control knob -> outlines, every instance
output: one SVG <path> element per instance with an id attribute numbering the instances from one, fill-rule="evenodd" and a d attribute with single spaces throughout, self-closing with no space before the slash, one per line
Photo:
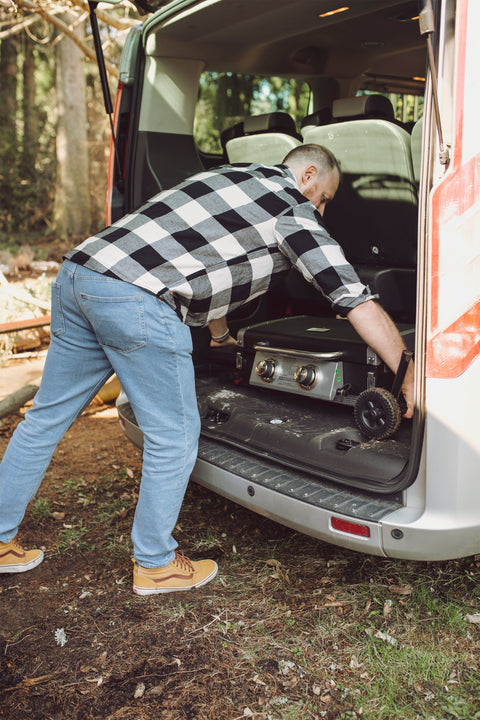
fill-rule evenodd
<path id="1" fill-rule="evenodd" d="M 272 382 L 274 378 L 275 374 L 276 366 L 276 362 L 274 359 L 270 358 L 261 360 L 257 363 L 255 371 L 258 376 L 265 382 Z"/>
<path id="2" fill-rule="evenodd" d="M 314 366 L 310 365 L 306 365 L 298 367 L 295 373 L 295 379 L 301 387 L 308 389 L 312 387 L 315 383 L 316 379 L 316 370 Z"/>

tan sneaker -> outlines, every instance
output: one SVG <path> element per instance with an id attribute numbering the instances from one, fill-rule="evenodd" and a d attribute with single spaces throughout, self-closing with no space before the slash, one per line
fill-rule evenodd
<path id="1" fill-rule="evenodd" d="M 134 560 L 133 581 L 133 589 L 136 594 L 143 595 L 155 594 L 189 590 L 203 585 L 213 579 L 217 573 L 218 568 L 216 563 L 212 560 L 192 561 L 176 552 L 175 558 L 168 566 L 157 568 L 144 568 Z"/>
<path id="2" fill-rule="evenodd" d="M 44 555 L 41 550 L 31 550 L 25 551 L 15 538 L 8 543 L 4 543 L 0 542 L 0 573 L 18 573 L 27 571 L 33 569 L 42 562 Z"/>

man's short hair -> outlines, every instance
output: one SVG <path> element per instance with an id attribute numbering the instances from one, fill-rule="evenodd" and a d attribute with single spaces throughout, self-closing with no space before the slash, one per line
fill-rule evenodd
<path id="1" fill-rule="evenodd" d="M 304 165 L 313 164 L 317 169 L 320 175 L 326 172 L 330 172 L 336 169 L 341 177 L 341 171 L 337 161 L 332 152 L 323 146 L 311 143 L 298 146 L 290 151 L 284 159 L 282 164 L 297 168 Z"/>

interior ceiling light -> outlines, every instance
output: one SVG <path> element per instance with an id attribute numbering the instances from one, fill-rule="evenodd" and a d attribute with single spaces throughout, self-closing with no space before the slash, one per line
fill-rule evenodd
<path id="1" fill-rule="evenodd" d="M 344 12 L 350 9 L 349 6 L 344 6 L 328 11 L 327 11 L 318 15 L 319 18 L 323 18 L 331 16 L 340 13 Z"/>
<path id="2" fill-rule="evenodd" d="M 416 76 L 412 77 L 412 80 L 421 82 L 425 82 L 425 78 L 423 77 L 419 77 Z"/>
<path id="3" fill-rule="evenodd" d="M 391 19 L 396 21 L 408 23 L 409 22 L 415 22 L 419 20 L 419 15 L 417 14 L 411 15 L 413 14 L 407 13 L 409 14 L 396 16 L 392 18 Z"/>

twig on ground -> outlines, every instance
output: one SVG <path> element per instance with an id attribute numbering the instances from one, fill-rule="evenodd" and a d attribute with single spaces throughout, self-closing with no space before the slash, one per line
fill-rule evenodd
<path id="1" fill-rule="evenodd" d="M 40 676 L 36 678 L 26 678 L 16 685 L 11 687 L 0 689 L 0 693 L 4 693 L 27 688 L 37 685 L 46 681 L 53 677 L 56 673 L 51 673 L 46 675 Z"/>

